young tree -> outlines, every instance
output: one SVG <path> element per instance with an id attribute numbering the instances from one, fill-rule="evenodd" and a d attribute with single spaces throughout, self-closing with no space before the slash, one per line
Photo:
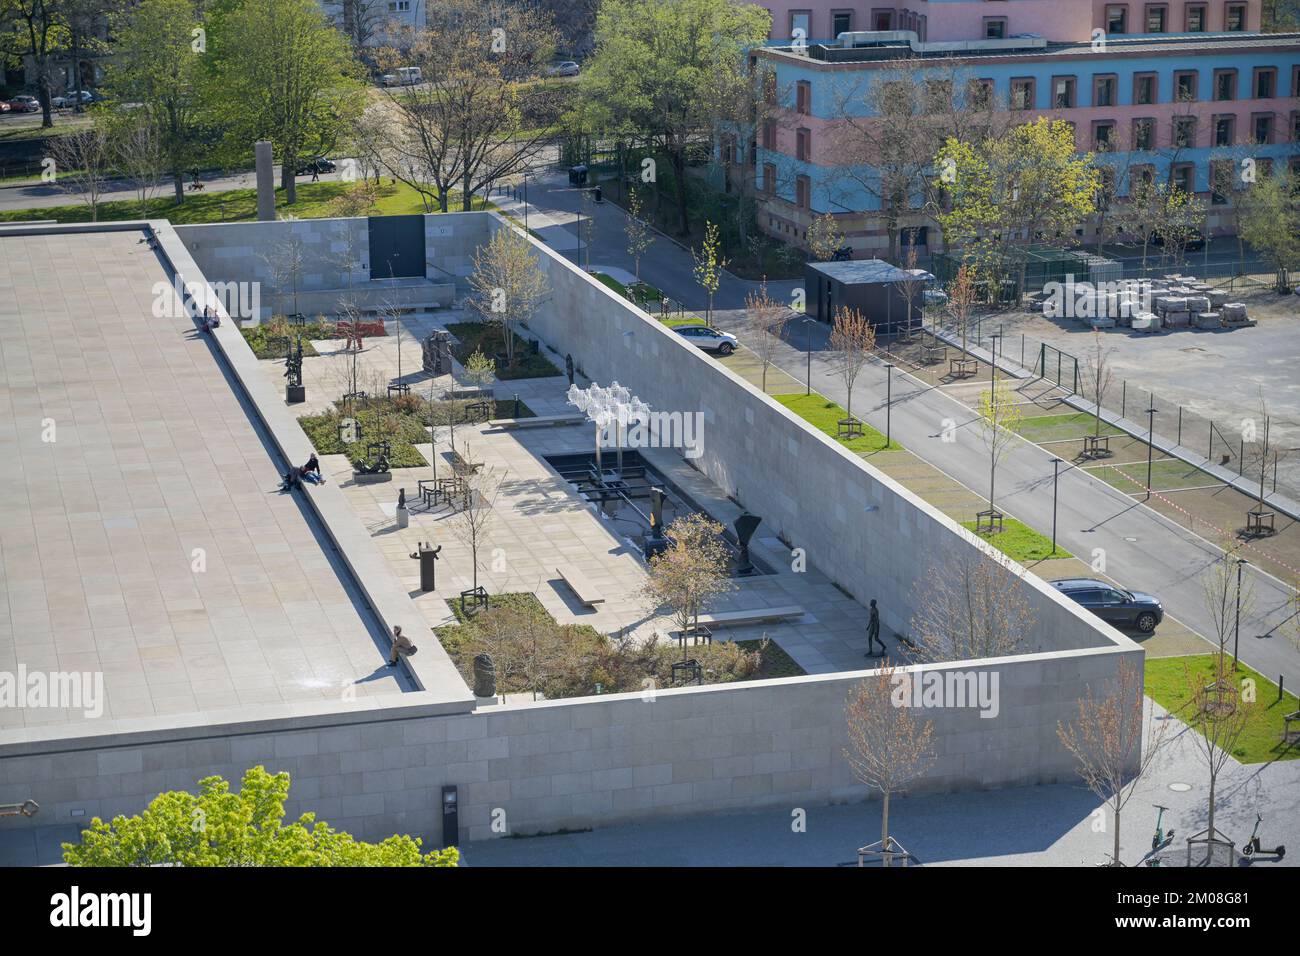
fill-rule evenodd
<path id="1" fill-rule="evenodd" d="M 481 565 L 479 552 L 489 540 L 496 517 L 495 505 L 505 478 L 505 472 L 485 467 L 476 468 L 467 446 L 461 456 L 469 466 L 462 475 L 465 485 L 465 492 L 450 522 L 453 533 L 462 544 L 470 550 L 472 569 L 472 585 L 474 592 L 479 590 L 478 575 Z"/>
<path id="2" fill-rule="evenodd" d="M 245 156 L 254 141 L 269 140 L 281 165 L 281 183 L 288 205 L 296 202 L 296 172 L 302 161 L 330 152 L 342 133 L 352 127 L 364 101 L 357 64 L 347 42 L 313 0 L 234 0 L 233 4 L 209 16 L 207 96 L 216 122 L 226 130 L 231 154 Z"/>
<path id="3" fill-rule="evenodd" d="M 55 164 L 58 186 L 78 196 L 89 208 L 92 222 L 96 222 L 100 198 L 110 171 L 110 142 L 106 123 L 98 116 L 90 125 L 77 128 L 72 132 L 51 138 L 46 145 Z"/>
<path id="4" fill-rule="evenodd" d="M 207 41 L 195 31 L 200 28 L 200 16 L 193 0 L 144 0 L 111 19 L 116 53 L 108 62 L 106 84 L 111 97 L 120 103 L 137 103 L 152 121 L 165 168 L 170 172 L 176 203 L 185 201 L 183 176 L 194 160 L 203 132 L 200 81 Z"/>
<path id="5" fill-rule="evenodd" d="M 1058 721 L 1057 734 L 1062 744 L 1077 761 L 1079 774 L 1087 787 L 1111 809 L 1113 818 L 1112 865 L 1119 866 L 1121 813 L 1152 765 L 1164 742 L 1168 724 L 1153 718 L 1146 725 L 1142 673 L 1132 662 L 1123 659 L 1118 665 L 1115 678 L 1105 696 L 1094 697 L 1092 686 L 1085 688 L 1085 696 L 1079 700 L 1077 718 L 1068 726 Z"/>
<path id="6" fill-rule="evenodd" d="M 109 131 L 109 145 L 112 165 L 134 185 L 140 207 L 141 219 L 148 219 L 148 203 L 160 187 L 166 160 L 160 130 L 147 110 L 141 109 L 116 116 Z"/>
<path id="7" fill-rule="evenodd" d="M 1016 394 L 1005 379 L 995 379 L 988 391 L 980 394 L 980 414 L 981 436 L 990 454 L 990 485 L 988 499 L 990 511 L 995 511 L 995 481 L 997 468 L 1015 442 L 1025 417 L 1023 407 L 1016 401 Z"/>
<path id="8" fill-rule="evenodd" d="M 642 596 L 655 607 L 668 607 L 680 632 L 685 632 L 696 627 L 699 614 L 714 596 L 733 590 L 735 586 L 728 573 L 730 554 L 723 540 L 723 527 L 703 514 L 696 512 L 675 519 L 666 529 L 670 547 L 648 560 L 648 576 L 642 588 Z"/>
<path id="9" fill-rule="evenodd" d="M 584 68 L 579 84 L 588 127 L 638 137 L 656 153 L 666 156 L 673 173 L 679 235 L 689 234 L 687 152 L 690 142 L 709 129 L 718 107 L 713 95 L 719 71 L 742 72 L 748 49 L 761 45 L 769 33 L 770 16 L 762 7 L 723 0 L 660 0 L 651 4 L 638 0 L 603 0 L 596 22 L 596 49 Z"/>
<path id="10" fill-rule="evenodd" d="M 1245 190 L 1237 194 L 1241 220 L 1239 237 L 1257 250 L 1274 269 L 1277 279 L 1276 289 L 1285 293 L 1291 286 L 1290 271 L 1300 268 L 1300 185 L 1292 175 L 1285 172 L 1279 175 L 1262 175 Z"/>
<path id="11" fill-rule="evenodd" d="M 625 221 L 625 231 L 627 239 L 627 251 L 634 259 L 634 272 L 637 282 L 640 283 L 639 266 L 642 257 L 655 240 L 653 232 L 643 215 L 643 202 L 637 190 L 633 189 L 628 193 Z"/>
<path id="12" fill-rule="evenodd" d="M 1207 685 L 1203 678 L 1184 665 L 1185 688 L 1190 699 L 1186 721 L 1193 732 L 1190 736 L 1204 762 L 1209 779 L 1207 827 L 1203 834 L 1213 842 L 1219 835 L 1215 822 L 1218 778 L 1233 756 L 1241 737 L 1254 714 L 1256 705 L 1243 694 L 1229 675 L 1227 655 L 1221 651 L 1215 655 L 1214 671 L 1217 679 Z"/>
<path id="13" fill-rule="evenodd" d="M 62 844 L 64 861 L 72 867 L 144 867 L 166 865 L 189 867 L 420 866 L 456 867 L 460 855 L 455 847 L 421 854 L 421 839 L 394 835 L 377 844 L 365 843 L 331 827 L 309 811 L 290 824 L 283 823 L 290 784 L 289 773 L 270 774 L 260 765 L 245 771 L 239 793 L 231 793 L 229 783 L 218 775 L 201 779 L 197 795 L 184 791 L 169 791 L 156 796 L 139 816 L 118 816 L 108 823 L 96 816 L 80 836 L 80 842 Z"/>
<path id="14" fill-rule="evenodd" d="M 876 331 L 874 325 L 859 310 L 840 305 L 836 310 L 830 341 L 831 347 L 842 354 L 843 361 L 839 369 L 841 378 L 846 387 L 848 419 L 853 419 L 851 408 L 854 384 L 866 362 L 875 351 L 876 341 Z"/>
<path id="15" fill-rule="evenodd" d="M 893 794 L 903 792 L 907 786 L 927 771 L 935 760 L 932 722 L 922 720 L 908 704 L 911 675 L 887 664 L 859 683 L 850 691 L 845 707 L 849 746 L 844 753 L 856 777 L 868 787 L 882 795 L 881 839 L 880 850 L 884 866 L 890 866 L 896 846 L 889 832 L 890 801 Z M 902 706 L 896 696 L 901 696 Z"/>
<path id="16" fill-rule="evenodd" d="M 706 321 L 712 322 L 713 298 L 720 285 L 721 274 L 728 263 L 721 256 L 721 246 L 718 226 L 711 222 L 706 222 L 705 236 L 699 249 L 691 249 L 694 262 L 694 275 L 696 280 L 707 293 L 708 298 Z"/>
<path id="17" fill-rule="evenodd" d="M 906 339 L 910 342 L 913 332 L 913 324 L 912 320 L 914 304 L 917 298 L 923 294 L 927 281 L 922 270 L 918 266 L 918 255 L 915 244 L 908 245 L 908 250 L 904 259 L 904 269 L 907 276 L 899 283 L 906 298 L 907 310 Z M 924 322 L 924 308 L 922 303 L 922 325 Z"/>
<path id="18" fill-rule="evenodd" d="M 766 377 L 768 369 L 775 362 L 776 352 L 783 339 L 792 314 L 786 306 L 769 298 L 765 278 L 758 291 L 747 293 L 746 306 L 749 316 L 749 324 L 753 334 L 751 339 L 753 348 L 761 363 L 762 369 L 761 389 L 766 393 Z"/>
<path id="19" fill-rule="evenodd" d="M 1114 350 L 1105 348 L 1100 330 L 1094 329 L 1092 348 L 1085 358 L 1085 376 L 1092 389 L 1095 406 L 1094 413 L 1094 453 L 1095 455 L 1103 424 L 1101 416 L 1105 395 L 1113 379 L 1113 371 L 1110 366 L 1109 359 Z"/>
<path id="20" fill-rule="evenodd" d="M 931 566 L 911 622 L 918 660 L 934 663 L 1000 657 L 1027 652 L 1026 643 L 1034 625 L 1035 617 L 1028 599 L 1022 571 L 1016 571 L 1000 552 L 986 553 L 974 548 L 950 548 Z"/>
<path id="21" fill-rule="evenodd" d="M 1074 126 L 1064 121 L 1039 117 L 1036 121 L 1011 128 L 1009 132 L 976 145 L 949 137 L 935 159 L 940 172 L 937 185 L 948 190 L 952 207 L 937 216 L 947 235 L 965 244 L 979 240 L 992 242 L 1003 260 L 1018 259 L 1018 291 L 1024 292 L 1027 260 L 1015 247 L 1070 232 L 1093 212 L 1100 179 L 1091 152 L 1081 156 L 1076 152 Z"/>
<path id="22" fill-rule="evenodd" d="M 806 241 L 813 260 L 817 262 L 831 261 L 835 254 L 843 245 L 844 237 L 833 214 L 827 212 L 814 218 L 806 233 Z"/>
<path id="23" fill-rule="evenodd" d="M 1226 659 L 1229 653 L 1229 642 L 1239 636 L 1239 624 L 1242 614 L 1249 619 L 1254 607 L 1255 596 L 1252 578 L 1242 573 L 1241 558 L 1233 553 L 1239 544 L 1230 536 L 1225 535 L 1220 545 L 1222 552 L 1202 572 L 1200 582 L 1204 607 L 1210 620 L 1211 630 L 1209 636 L 1215 640 L 1219 657 Z M 1234 650 L 1233 655 L 1233 671 L 1238 667 Z"/>
<path id="24" fill-rule="evenodd" d="M 947 310 L 953 321 L 955 333 L 959 334 L 963 356 L 969 356 L 968 339 L 970 324 L 976 301 L 976 288 L 972 267 L 963 261 L 954 279 L 949 284 L 948 293 Z"/>
<path id="25" fill-rule="evenodd" d="M 507 364 L 512 368 L 517 364 L 516 349 L 516 328 L 521 325 L 526 325 L 550 291 L 547 279 L 526 235 L 511 225 L 496 230 L 487 244 L 476 249 L 473 257 L 474 269 L 469 281 L 475 293 L 470 305 L 483 316 L 486 321 L 500 325 Z"/>

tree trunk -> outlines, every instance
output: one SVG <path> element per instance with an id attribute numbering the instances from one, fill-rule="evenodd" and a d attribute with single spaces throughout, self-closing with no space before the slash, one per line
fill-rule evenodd
<path id="1" fill-rule="evenodd" d="M 184 193 L 183 172 L 178 166 L 173 172 L 173 180 L 175 201 L 179 204 L 184 201 Z"/>
<path id="2" fill-rule="evenodd" d="M 283 158 L 281 176 L 282 187 L 285 192 L 285 202 L 290 205 L 296 203 L 296 178 L 295 174 L 296 156 L 289 155 L 287 151 Z"/>
<path id="3" fill-rule="evenodd" d="M 1213 841 L 1216 833 L 1215 828 L 1215 818 L 1216 774 L 1212 772 L 1210 778 L 1207 836 Z M 1213 852 L 1211 847 L 1209 852 Z"/>
<path id="4" fill-rule="evenodd" d="M 891 854 L 889 848 L 889 815 L 890 793 L 887 789 L 883 794 L 881 833 L 882 865 L 888 868 L 891 864 Z"/>
<path id="5" fill-rule="evenodd" d="M 1120 823 L 1121 811 L 1117 804 L 1114 811 L 1113 859 L 1114 863 L 1118 865 L 1120 861 Z"/>

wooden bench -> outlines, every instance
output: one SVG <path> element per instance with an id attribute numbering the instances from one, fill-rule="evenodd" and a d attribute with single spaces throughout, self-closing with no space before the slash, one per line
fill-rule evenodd
<path id="1" fill-rule="evenodd" d="M 581 603 L 590 608 L 605 601 L 604 597 L 595 588 L 582 572 L 570 565 L 558 565 L 555 572 L 561 577 Z"/>
<path id="2" fill-rule="evenodd" d="M 736 611 L 728 611 L 699 614 L 698 623 L 712 628 L 740 626 L 771 621 L 780 621 L 802 617 L 805 613 L 804 608 L 797 606 L 779 606 L 781 607 L 760 608 Z"/>
<path id="3" fill-rule="evenodd" d="M 528 418 L 495 419 L 488 422 L 489 427 L 504 429 L 579 425 L 586 421 L 585 415 L 554 415 Z"/>

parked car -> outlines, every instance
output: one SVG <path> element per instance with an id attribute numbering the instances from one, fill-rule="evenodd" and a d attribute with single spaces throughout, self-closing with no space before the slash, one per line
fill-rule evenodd
<path id="1" fill-rule="evenodd" d="M 415 85 L 423 82 L 422 71 L 421 67 L 400 67 L 393 73 L 383 74 L 380 79 L 382 84 L 386 86 Z"/>
<path id="2" fill-rule="evenodd" d="M 563 61 L 550 67 L 546 71 L 546 75 L 552 77 L 569 77 L 578 76 L 580 72 L 580 67 L 578 63 L 574 61 Z"/>
<path id="3" fill-rule="evenodd" d="M 1202 235 L 1198 234 L 1189 237 L 1182 248 L 1186 252 L 1200 251 L 1204 249 L 1206 244 L 1206 238 Z M 1165 245 L 1165 238 L 1157 231 L 1153 230 L 1150 235 L 1150 240 L 1151 244 L 1159 247 Z"/>
<path id="4" fill-rule="evenodd" d="M 336 164 L 328 159 L 322 158 L 316 158 L 300 165 L 297 169 L 295 175 L 299 176 L 310 175 L 314 173 L 328 173 L 336 171 Z"/>
<path id="5" fill-rule="evenodd" d="M 9 102 L 13 112 L 40 112 L 41 108 L 39 100 L 35 97 L 27 94 L 24 94 L 13 97 Z"/>
<path id="6" fill-rule="evenodd" d="M 12 111 L 12 108 L 7 100 L 0 100 L 0 113 L 7 113 Z"/>
<path id="7" fill-rule="evenodd" d="M 52 97 L 50 105 L 54 108 L 65 108 L 77 105 L 79 99 L 82 106 L 88 105 L 96 101 L 95 95 L 85 90 L 80 91 L 70 91 L 58 96 Z"/>
<path id="8" fill-rule="evenodd" d="M 724 356 L 732 354 L 739 345 L 739 341 L 734 335 L 703 325 L 686 325 L 676 327 L 675 331 L 696 346 L 707 351 L 715 351 Z"/>
<path id="9" fill-rule="evenodd" d="M 1051 582 L 1054 587 L 1106 622 L 1118 627 L 1132 629 L 1142 633 L 1151 633 L 1164 617 L 1162 603 L 1154 596 L 1141 592 L 1128 590 L 1094 579 L 1079 578 L 1075 579 L 1064 579 Z"/>

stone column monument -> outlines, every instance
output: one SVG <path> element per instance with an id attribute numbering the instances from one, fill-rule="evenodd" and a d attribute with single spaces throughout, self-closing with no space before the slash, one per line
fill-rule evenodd
<path id="1" fill-rule="evenodd" d="M 257 141 L 255 145 L 255 157 L 257 192 L 257 213 L 259 221 L 272 221 L 276 219 L 274 190 L 275 186 L 272 145 L 269 141 Z"/>

